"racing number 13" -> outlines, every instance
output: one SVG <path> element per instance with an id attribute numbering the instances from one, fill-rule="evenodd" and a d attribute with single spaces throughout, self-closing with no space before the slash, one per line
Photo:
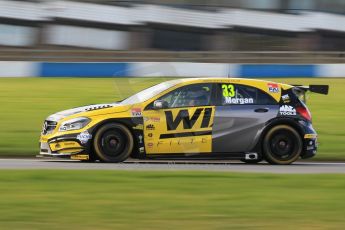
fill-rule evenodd
<path id="1" fill-rule="evenodd" d="M 223 84 L 222 86 L 223 92 L 223 96 L 226 97 L 234 97 L 235 95 L 234 85 L 230 84 L 226 85 L 228 84 Z"/>

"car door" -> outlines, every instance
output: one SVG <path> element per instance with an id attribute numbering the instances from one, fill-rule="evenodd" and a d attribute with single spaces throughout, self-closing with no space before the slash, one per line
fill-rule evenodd
<path id="1" fill-rule="evenodd" d="M 213 152 L 217 152 L 221 153 L 228 152 L 246 152 L 251 150 L 255 145 L 266 122 L 277 116 L 279 108 L 277 101 L 267 93 L 257 88 L 245 85 L 229 83 L 217 83 L 217 104 L 215 113 L 212 139 Z"/>
<path id="2" fill-rule="evenodd" d="M 144 141 L 146 154 L 169 154 L 192 153 L 207 153 L 212 151 L 212 128 L 214 112 L 212 84 L 206 83 L 200 83 L 180 87 L 168 93 L 157 99 L 158 100 L 166 102 L 166 108 L 158 109 L 154 109 L 153 102 L 146 107 L 143 112 L 144 126 Z"/>

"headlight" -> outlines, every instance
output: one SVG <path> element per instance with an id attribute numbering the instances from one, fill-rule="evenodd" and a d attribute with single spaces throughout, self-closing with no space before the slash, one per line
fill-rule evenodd
<path id="1" fill-rule="evenodd" d="M 83 117 L 78 117 L 80 118 L 76 118 L 68 120 L 62 123 L 59 128 L 59 131 L 63 131 L 78 130 L 83 128 L 88 124 L 89 124 L 91 120 L 89 118 Z"/>

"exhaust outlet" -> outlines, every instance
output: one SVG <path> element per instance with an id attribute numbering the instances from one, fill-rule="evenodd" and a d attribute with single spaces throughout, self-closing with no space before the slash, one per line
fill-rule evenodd
<path id="1" fill-rule="evenodd" d="M 258 154 L 256 153 L 246 153 L 245 156 L 245 160 L 257 160 L 258 158 Z"/>

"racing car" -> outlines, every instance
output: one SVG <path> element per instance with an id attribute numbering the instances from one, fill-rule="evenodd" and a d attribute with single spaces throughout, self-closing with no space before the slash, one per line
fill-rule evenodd
<path id="1" fill-rule="evenodd" d="M 297 86 L 261 80 L 238 78 L 187 78 L 167 81 L 143 90 L 121 101 L 107 104 L 90 105 L 66 110 L 49 116 L 44 122 L 40 140 L 40 156 L 64 157 L 84 161 L 121 162 L 129 158 L 186 157 L 228 158 L 240 160 L 247 163 L 257 163 L 264 160 L 272 164 L 290 164 L 300 158 L 311 158 L 317 153 L 317 134 L 312 125 L 311 115 L 305 103 L 305 93 L 309 91 L 328 95 L 328 85 Z"/>

